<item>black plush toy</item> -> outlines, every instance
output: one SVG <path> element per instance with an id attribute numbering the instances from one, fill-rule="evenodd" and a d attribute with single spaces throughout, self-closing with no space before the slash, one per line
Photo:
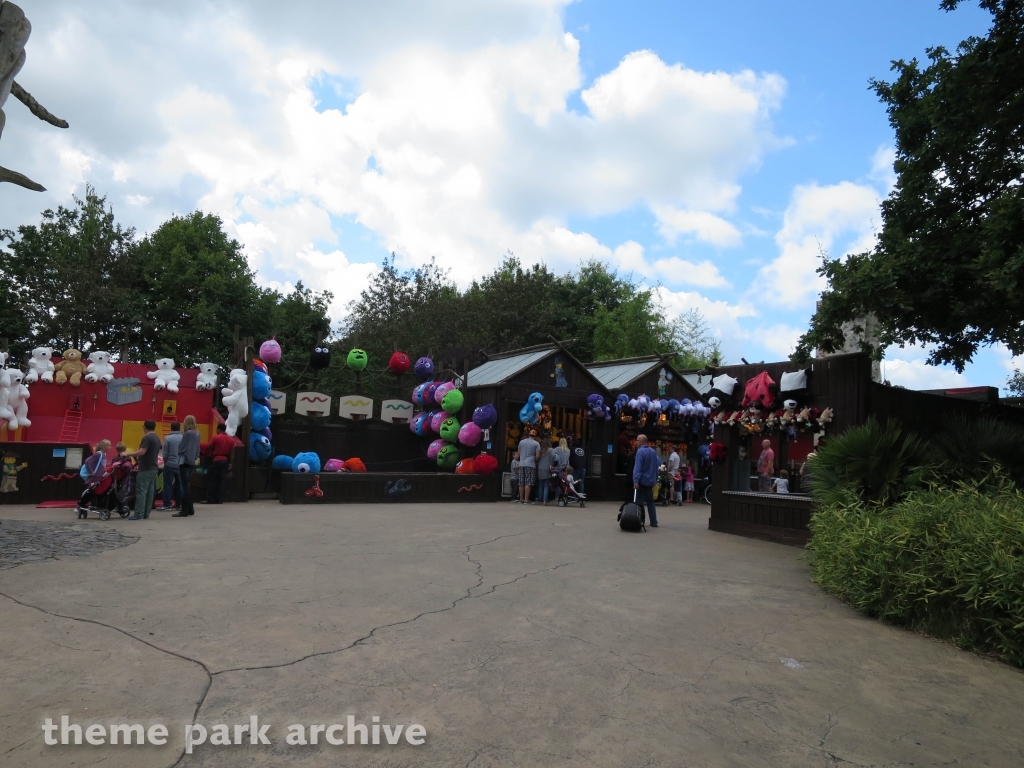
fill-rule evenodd
<path id="1" fill-rule="evenodd" d="M 326 346 L 318 346 L 311 352 L 309 364 L 311 369 L 316 370 L 327 368 L 330 366 L 331 352 L 330 348 Z"/>

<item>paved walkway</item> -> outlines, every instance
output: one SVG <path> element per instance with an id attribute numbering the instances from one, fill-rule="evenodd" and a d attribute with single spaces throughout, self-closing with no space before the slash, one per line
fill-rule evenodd
<path id="1" fill-rule="evenodd" d="M 286 507 L 258 502 L 200 511 L 192 520 L 157 512 L 149 522 L 112 521 L 95 525 L 141 537 L 135 543 L 95 554 L 30 562 L 0 572 L 0 766 L 57 766 L 410 766 L 857 766 L 910 765 L 1018 766 L 1024 764 L 1024 675 L 1018 670 L 860 616 L 818 590 L 799 549 L 706 531 L 706 507 L 664 508 L 660 527 L 645 534 L 619 533 L 610 503 L 569 510 L 503 504 Z M 286 725 L 346 723 L 349 714 L 362 723 L 423 724 L 428 732 L 424 746 L 346 746 L 285 744 Z M 172 737 L 166 746 L 44 746 L 40 724 L 63 715 L 80 724 L 168 724 Z M 252 714 L 269 725 L 270 746 L 200 746 L 182 756 L 185 723 L 247 723 Z M 11 519 L 73 522 L 73 511 L 4 507 L 3 530 Z"/>

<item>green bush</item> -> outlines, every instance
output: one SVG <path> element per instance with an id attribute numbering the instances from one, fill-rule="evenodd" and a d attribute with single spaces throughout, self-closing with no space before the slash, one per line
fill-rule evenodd
<path id="1" fill-rule="evenodd" d="M 947 415 L 943 420 L 943 430 L 932 439 L 937 453 L 943 464 L 941 471 L 949 478 L 985 484 L 994 474 L 994 470 L 1005 473 L 1019 487 L 1024 487 L 1024 430 L 1018 425 L 988 417 L 970 419 L 959 413 Z"/>
<path id="2" fill-rule="evenodd" d="M 1015 665 L 1024 666 L 1024 496 L 1006 480 L 981 493 L 977 485 L 963 483 L 951 488 L 934 485 L 914 491 L 889 508 L 861 501 L 818 508 L 811 520 L 814 579 L 828 591 L 869 615 L 938 637 L 952 639 L 958 646 L 996 654 Z"/>

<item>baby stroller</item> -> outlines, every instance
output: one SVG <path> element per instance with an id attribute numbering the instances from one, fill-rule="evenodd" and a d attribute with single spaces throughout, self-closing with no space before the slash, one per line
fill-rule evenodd
<path id="1" fill-rule="evenodd" d="M 583 480 L 570 481 L 566 472 L 563 470 L 558 472 L 558 480 L 560 493 L 557 506 L 564 507 L 577 502 L 580 508 L 585 508 L 586 495 L 575 487 Z"/>
<path id="2" fill-rule="evenodd" d="M 674 496 L 674 478 L 668 471 L 667 466 L 663 464 L 659 467 L 658 478 L 658 483 L 655 487 L 653 495 L 660 506 L 666 506 L 671 503 Z"/>
<path id="3" fill-rule="evenodd" d="M 87 487 L 80 499 L 76 508 L 78 519 L 86 519 L 90 509 L 96 512 L 100 520 L 109 520 L 112 513 L 116 511 L 122 519 L 130 516 L 134 503 L 136 474 L 135 467 L 129 459 L 115 462 L 101 480 L 91 487 Z"/>

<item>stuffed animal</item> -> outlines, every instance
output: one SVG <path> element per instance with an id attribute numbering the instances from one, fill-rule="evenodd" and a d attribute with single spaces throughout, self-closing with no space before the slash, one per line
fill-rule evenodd
<path id="1" fill-rule="evenodd" d="M 537 391 L 528 396 L 527 402 L 521 409 L 519 413 L 519 420 L 524 423 L 537 423 L 540 414 L 542 410 L 543 395 Z"/>
<path id="2" fill-rule="evenodd" d="M 446 441 L 452 443 L 457 441 L 461 425 L 459 421 L 453 416 L 449 416 L 442 421 L 438 431 L 441 438 Z"/>
<path id="3" fill-rule="evenodd" d="M 430 414 L 427 412 L 421 412 L 413 417 L 413 418 L 410 422 L 410 429 L 415 435 L 422 436 L 428 435 Z"/>
<path id="4" fill-rule="evenodd" d="M 331 357 L 331 349 L 327 346 L 316 346 L 310 355 L 309 364 L 309 368 L 314 371 L 324 369 L 330 367 Z"/>
<path id="5" fill-rule="evenodd" d="M 476 474 L 475 465 L 475 460 L 472 458 L 461 459 L 456 465 L 455 470 L 455 474 Z"/>
<path id="6" fill-rule="evenodd" d="M 427 448 L 427 457 L 430 459 L 436 459 L 438 453 L 447 443 L 439 438 L 432 441 Z"/>
<path id="7" fill-rule="evenodd" d="M 216 364 L 209 362 L 205 362 L 200 365 L 200 371 L 197 377 L 195 388 L 198 391 L 210 391 L 216 388 L 219 382 L 218 372 L 219 368 Z"/>
<path id="8" fill-rule="evenodd" d="M 281 454 L 274 457 L 271 466 L 272 470 L 291 471 L 292 466 L 294 459 L 293 457 Z"/>
<path id="9" fill-rule="evenodd" d="M 775 382 L 766 371 L 763 371 L 747 382 L 744 388 L 744 396 L 740 406 L 745 407 L 756 404 L 766 409 L 771 409 L 774 404 L 778 388 Z"/>
<path id="10" fill-rule="evenodd" d="M 326 461 L 323 466 L 322 471 L 329 472 L 339 472 L 345 470 L 345 461 L 335 458 L 331 458 Z"/>
<path id="11" fill-rule="evenodd" d="M 449 414 L 455 414 L 464 406 L 464 395 L 459 389 L 451 389 L 443 398 L 441 404 L 444 411 Z"/>
<path id="12" fill-rule="evenodd" d="M 715 442 L 710 445 L 709 452 L 709 459 L 713 462 L 718 462 L 723 461 L 726 459 L 728 452 L 727 447 L 722 442 Z"/>
<path id="13" fill-rule="evenodd" d="M 249 411 L 246 387 L 247 387 L 247 375 L 245 371 L 240 369 L 234 369 L 230 372 L 227 386 L 221 390 L 222 396 L 222 404 L 228 408 L 228 417 L 226 421 L 226 433 L 230 436 L 234 436 L 243 419 L 248 415 Z"/>
<path id="14" fill-rule="evenodd" d="M 29 389 L 24 383 L 24 375 L 19 369 L 6 369 L 8 384 L 6 388 L 7 394 L 6 410 L 8 414 L 7 421 L 9 430 L 16 430 L 20 427 L 30 427 L 32 423 L 28 418 L 28 400 L 30 396 Z"/>
<path id="15" fill-rule="evenodd" d="M 389 369 L 393 374 L 398 375 L 404 374 L 409 370 L 411 362 L 409 357 L 405 352 L 395 351 L 391 357 L 388 364 Z"/>
<path id="16" fill-rule="evenodd" d="M 147 372 L 147 377 L 154 380 L 154 390 L 161 390 L 166 389 L 170 392 L 174 393 L 178 393 L 178 383 L 180 376 L 176 370 L 174 360 L 169 358 L 161 358 L 156 360 L 157 371 L 153 371 Z"/>
<path id="17" fill-rule="evenodd" d="M 352 457 L 344 462 L 345 466 L 345 471 L 354 472 L 361 472 L 365 473 L 367 469 L 363 461 L 357 457 Z"/>
<path id="18" fill-rule="evenodd" d="M 265 341 L 260 345 L 259 352 L 260 359 L 267 363 L 274 364 L 280 362 L 282 355 L 282 349 L 274 337 Z"/>
<path id="19" fill-rule="evenodd" d="M 622 411 L 622 410 L 628 406 L 629 400 L 629 395 L 621 394 L 616 397 L 614 404 L 615 415 L 619 415 Z"/>
<path id="20" fill-rule="evenodd" d="M 481 454 L 474 459 L 474 468 L 476 474 L 487 475 L 494 474 L 498 468 L 498 461 L 494 456 L 487 454 Z"/>
<path id="21" fill-rule="evenodd" d="M 552 426 L 553 415 L 550 406 L 544 405 L 539 416 L 539 421 L 545 430 L 551 430 Z"/>
<path id="22" fill-rule="evenodd" d="M 832 407 L 826 407 L 821 413 L 818 419 L 818 423 L 823 426 L 833 421 L 834 414 Z"/>
<path id="23" fill-rule="evenodd" d="M 476 425 L 482 429 L 489 429 L 494 426 L 498 418 L 497 412 L 493 404 L 489 403 L 475 409 L 473 413 L 472 420 Z"/>
<path id="24" fill-rule="evenodd" d="M 103 351 L 95 351 L 90 353 L 85 380 L 90 383 L 95 383 L 100 382 L 106 384 L 113 380 L 115 372 L 113 365 L 110 362 L 110 353 Z"/>
<path id="25" fill-rule="evenodd" d="M 66 349 L 62 356 L 63 360 L 54 366 L 55 374 L 55 383 L 62 385 L 69 382 L 73 387 L 79 387 L 81 383 L 82 377 L 87 373 L 87 368 L 86 364 L 82 362 L 82 354 L 78 349 Z"/>
<path id="26" fill-rule="evenodd" d="M 457 388 L 453 382 L 441 382 L 436 388 L 433 393 L 433 400 L 438 406 L 442 405 L 443 399 L 447 393 Z"/>
<path id="27" fill-rule="evenodd" d="M 321 462 L 318 455 L 313 452 L 303 452 L 296 455 L 293 460 L 291 468 L 293 472 L 315 474 L 321 472 Z"/>
<path id="28" fill-rule="evenodd" d="M 427 407 L 431 407 L 437 403 L 435 397 L 437 388 L 443 383 L 432 381 L 426 384 L 423 394 L 424 405 Z"/>
<path id="29" fill-rule="evenodd" d="M 258 370 L 254 370 L 253 376 L 252 395 L 254 401 L 265 399 L 269 397 L 272 387 L 272 380 L 265 372 Z"/>
<path id="30" fill-rule="evenodd" d="M 732 402 L 738 380 L 733 377 L 723 374 L 712 378 L 711 387 L 707 394 L 713 408 L 718 408 L 724 405 L 728 405 Z"/>
<path id="31" fill-rule="evenodd" d="M 518 444 L 521 432 L 517 425 L 512 422 L 508 422 L 506 429 L 506 448 L 511 449 L 515 449 Z"/>
<path id="32" fill-rule="evenodd" d="M 587 405 L 588 417 L 593 420 L 601 419 L 610 420 L 611 416 L 608 408 L 605 406 L 603 397 L 596 393 L 587 397 L 586 401 Z"/>
<path id="33" fill-rule="evenodd" d="M 809 421 L 811 417 L 811 411 L 810 407 L 806 407 L 798 413 L 796 417 L 796 422 L 801 425 L 806 425 Z"/>
<path id="34" fill-rule="evenodd" d="M 251 412 L 251 427 L 255 432 L 259 432 L 269 427 L 271 420 L 271 411 L 269 407 L 262 403 L 258 402 L 253 402 Z"/>
<path id="35" fill-rule="evenodd" d="M 422 357 L 417 360 L 414 369 L 415 375 L 421 380 L 427 380 L 434 374 L 434 364 L 431 358 L 427 357 Z"/>
<path id="36" fill-rule="evenodd" d="M 11 384 L 10 375 L 10 371 L 2 367 L 6 360 L 7 354 L 0 352 L 0 422 L 6 422 L 13 416 L 13 412 L 8 407 Z"/>
<path id="37" fill-rule="evenodd" d="M 442 469 L 453 469 L 459 461 L 459 457 L 458 448 L 452 444 L 446 444 L 438 453 L 436 457 L 437 466 Z"/>
<path id="38" fill-rule="evenodd" d="M 734 426 L 740 421 L 743 416 L 744 412 L 742 411 L 734 411 L 729 417 L 726 421 L 727 426 Z"/>
<path id="39" fill-rule="evenodd" d="M 250 434 L 249 443 L 249 454 L 250 460 L 257 462 L 261 462 L 265 461 L 271 457 L 273 453 L 273 449 L 270 440 L 260 434 L 254 432 Z"/>
<path id="40" fill-rule="evenodd" d="M 429 426 L 430 431 L 436 434 L 439 433 L 442 422 L 448 417 L 447 413 L 441 410 L 430 411 Z"/>
<path id="41" fill-rule="evenodd" d="M 33 349 L 28 364 L 28 371 L 25 376 L 24 383 L 31 384 L 41 380 L 45 383 L 52 383 L 54 379 L 54 375 L 55 367 L 51 359 L 54 354 L 53 348 L 42 347 Z"/>
<path id="42" fill-rule="evenodd" d="M 347 358 L 347 367 L 354 371 L 360 372 L 366 368 L 368 361 L 367 353 L 361 349 L 356 348 L 349 351 Z"/>
<path id="43" fill-rule="evenodd" d="M 773 431 L 779 428 L 779 417 L 775 412 L 771 412 L 765 420 L 764 423 L 764 427 L 765 431 Z"/>
<path id="44" fill-rule="evenodd" d="M 680 401 L 673 398 L 664 401 L 665 409 L 664 411 L 667 417 L 671 421 L 676 421 L 682 414 L 682 405 Z"/>
<path id="45" fill-rule="evenodd" d="M 466 446 L 474 446 L 478 444 L 482 437 L 482 430 L 474 423 L 470 421 L 460 427 L 458 434 L 458 442 Z"/>

